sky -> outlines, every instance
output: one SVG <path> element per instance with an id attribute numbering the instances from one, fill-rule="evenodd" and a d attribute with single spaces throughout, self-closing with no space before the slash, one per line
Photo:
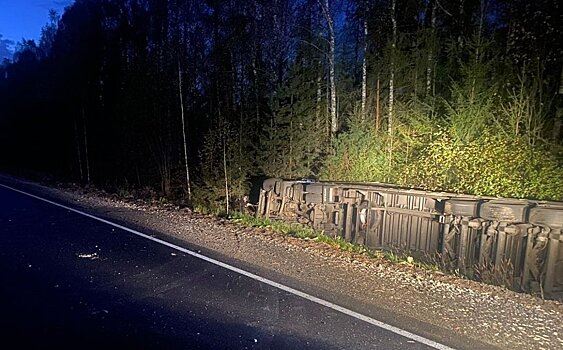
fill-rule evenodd
<path id="1" fill-rule="evenodd" d="M 47 23 L 49 9 L 55 9 L 59 14 L 63 12 L 64 8 L 73 2 L 73 0 L 0 0 L 0 40 L 10 40 L 14 42 L 20 42 L 22 38 L 38 40 L 40 36 L 42 27 Z"/>

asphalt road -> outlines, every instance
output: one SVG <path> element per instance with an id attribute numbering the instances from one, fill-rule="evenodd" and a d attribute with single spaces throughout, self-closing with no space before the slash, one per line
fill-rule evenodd
<path id="1" fill-rule="evenodd" d="M 0 186 L 0 338 L 3 344 L 14 344 L 19 348 L 108 348 L 259 349 L 334 349 L 426 349 L 430 347 L 399 332 L 385 329 L 292 292 L 278 288 L 248 276 L 131 232 Z"/>

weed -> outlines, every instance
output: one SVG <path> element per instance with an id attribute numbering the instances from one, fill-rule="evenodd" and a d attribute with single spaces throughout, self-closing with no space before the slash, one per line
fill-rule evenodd
<path id="1" fill-rule="evenodd" d="M 239 212 L 231 213 L 230 218 L 232 222 L 248 227 L 262 228 L 271 230 L 288 236 L 306 240 L 312 240 L 318 242 L 325 243 L 342 251 L 363 255 L 371 259 L 383 259 L 393 263 L 415 266 L 423 269 L 435 271 L 439 270 L 438 265 L 431 262 L 416 261 L 412 256 L 396 251 L 373 250 L 363 245 L 354 244 L 346 241 L 341 237 L 332 237 L 324 234 L 324 231 L 314 229 L 308 226 L 297 223 L 291 223 L 283 221 L 257 217 Z"/>
<path id="2" fill-rule="evenodd" d="M 487 284 L 505 287 L 509 289 L 514 289 L 514 282 L 511 276 L 514 276 L 514 267 L 512 263 L 507 259 L 503 259 L 500 263 L 496 264 L 489 262 L 482 263 L 474 265 L 476 279 Z"/>

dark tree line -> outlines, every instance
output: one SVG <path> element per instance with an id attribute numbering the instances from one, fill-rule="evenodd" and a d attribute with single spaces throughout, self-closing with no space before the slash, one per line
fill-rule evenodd
<path id="1" fill-rule="evenodd" d="M 562 74 L 562 12 L 558 1 L 458 0 L 205 0 L 76 0 L 60 17 L 52 13 L 39 41 L 19 42 L 13 61 L 0 65 L 0 166 L 50 173 L 69 180 L 123 188 L 151 187 L 165 195 L 189 199 L 199 205 L 211 207 L 235 201 L 248 192 L 251 179 L 258 176 L 306 177 L 310 176 L 340 180 L 387 181 L 409 186 L 486 194 L 562 199 L 561 96 L 557 95 Z"/>

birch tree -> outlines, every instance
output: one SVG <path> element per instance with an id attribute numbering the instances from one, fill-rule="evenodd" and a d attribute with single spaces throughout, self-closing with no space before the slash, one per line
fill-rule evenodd
<path id="1" fill-rule="evenodd" d="M 324 4 L 320 4 L 327 23 L 327 31 L 329 51 L 328 55 L 329 71 L 329 86 L 330 90 L 329 103 L 329 111 L 331 119 L 330 127 L 331 137 L 333 139 L 338 131 L 339 127 L 337 108 L 336 82 L 335 79 L 335 33 L 334 22 L 332 14 L 331 0 L 325 0 Z"/>
<path id="2" fill-rule="evenodd" d="M 388 133 L 391 137 L 393 133 L 393 121 L 394 95 L 395 73 L 395 57 L 397 42 L 397 31 L 396 8 L 396 0 L 391 0 L 391 16 L 392 30 L 390 62 L 389 94 L 388 117 Z"/>
<path id="3" fill-rule="evenodd" d="M 182 86 L 182 72 L 181 67 L 180 60 L 178 57 L 178 85 L 179 97 L 181 116 L 182 132 L 183 140 L 184 160 L 185 164 L 186 188 L 188 197 L 188 201 L 191 201 L 191 193 L 190 174 L 188 160 L 187 140 L 186 133 L 186 127 L 184 106 Z"/>
<path id="4" fill-rule="evenodd" d="M 367 11 L 367 0 L 364 1 L 363 18 L 363 30 L 364 38 L 362 66 L 362 80 L 361 85 L 362 83 L 361 92 L 361 114 L 362 120 L 365 120 L 366 116 L 367 92 L 367 64 L 368 42 L 368 34 Z"/>

